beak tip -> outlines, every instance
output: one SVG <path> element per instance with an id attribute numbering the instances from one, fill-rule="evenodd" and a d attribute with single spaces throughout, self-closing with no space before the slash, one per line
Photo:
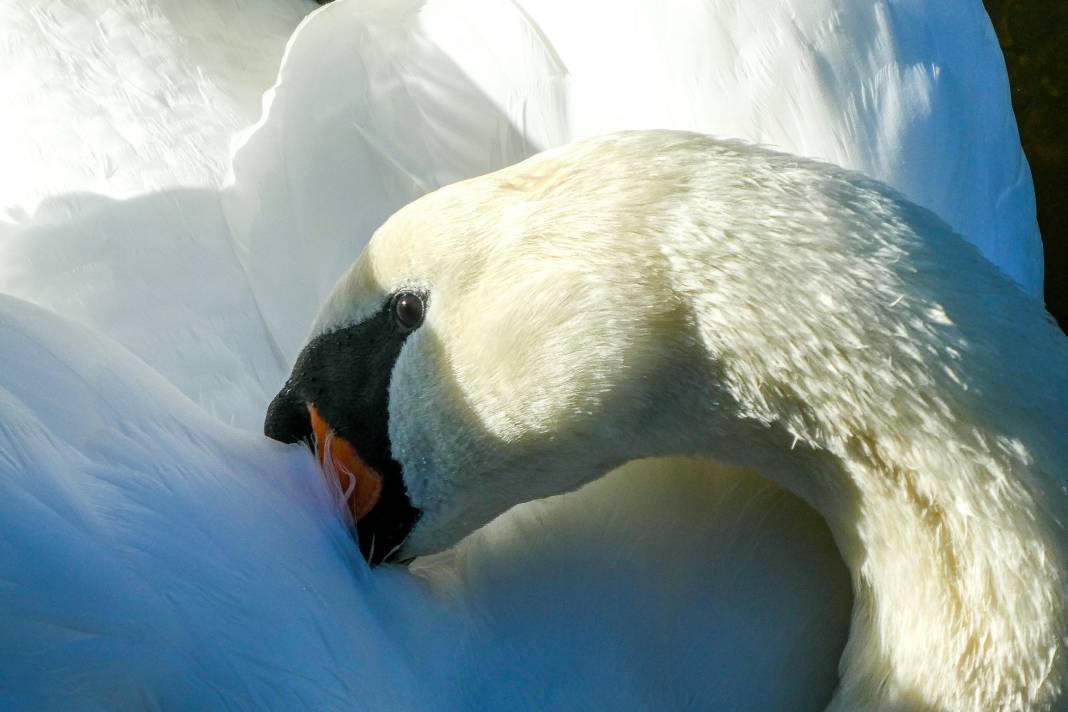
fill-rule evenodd
<path id="1" fill-rule="evenodd" d="M 312 434 L 311 423 L 307 409 L 303 402 L 295 398 L 289 389 L 285 388 L 271 402 L 268 407 L 263 427 L 264 435 L 274 440 L 285 443 L 294 443 L 309 439 Z"/>

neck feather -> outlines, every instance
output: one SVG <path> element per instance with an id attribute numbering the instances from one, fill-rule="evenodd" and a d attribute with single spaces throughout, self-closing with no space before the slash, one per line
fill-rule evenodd
<path id="1" fill-rule="evenodd" d="M 678 360 L 679 393 L 705 394 L 685 417 L 694 439 L 687 446 L 715 460 L 751 467 L 806 500 L 826 519 L 852 577 L 856 604 L 833 709 L 1045 709 L 1060 700 L 1068 678 L 1068 535 L 1068 341 L 1040 307 L 931 216 L 861 184 L 852 187 L 865 210 L 844 209 L 838 200 L 850 187 L 843 181 L 819 190 L 797 189 L 807 202 L 792 204 L 789 191 L 777 196 L 777 208 L 792 215 L 789 225 L 763 219 L 765 211 L 708 199 L 708 223 L 720 231 L 708 238 L 695 226 L 664 247 L 678 301 L 689 310 L 692 349 Z"/>
<path id="2" fill-rule="evenodd" d="M 1054 478 L 1045 478 L 1039 452 L 1023 448 L 1017 439 L 978 435 L 969 442 L 933 437 L 926 431 L 832 433 L 826 425 L 805 433 L 765 424 L 743 426 L 761 433 L 734 431 L 724 440 L 719 423 L 716 436 L 693 448 L 718 461 L 754 468 L 809 502 L 827 521 L 852 578 L 855 598 L 850 637 L 841 662 L 841 683 L 831 709 L 923 710 L 1044 709 L 1060 698 L 1068 675 L 1068 594 L 1066 571 L 1064 494 Z"/>
<path id="3" fill-rule="evenodd" d="M 843 659 L 841 686 L 833 709 L 850 710 L 875 706 L 891 709 L 1042 709 L 1058 695 L 1065 672 L 1065 596 L 1063 530 L 1036 499 L 1043 494 L 1006 479 L 980 465 L 958 469 L 942 447 L 932 443 L 933 456 L 918 469 L 883 459 L 869 442 L 846 467 L 857 496 L 843 507 L 841 502 L 827 517 L 853 578 L 856 600 L 850 637 Z"/>

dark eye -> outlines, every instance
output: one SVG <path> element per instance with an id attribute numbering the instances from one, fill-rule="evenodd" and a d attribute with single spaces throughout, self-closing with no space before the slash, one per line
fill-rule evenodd
<path id="1" fill-rule="evenodd" d="M 391 308 L 394 320 L 404 331 L 411 331 L 420 326 L 424 318 L 425 310 L 425 305 L 422 297 L 414 292 L 404 291 L 397 293 L 393 298 Z"/>

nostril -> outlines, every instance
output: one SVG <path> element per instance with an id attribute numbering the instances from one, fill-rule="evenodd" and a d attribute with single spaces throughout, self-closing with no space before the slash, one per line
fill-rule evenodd
<path id="1" fill-rule="evenodd" d="M 264 424 L 264 434 L 268 437 L 284 443 L 310 442 L 312 435 L 311 419 L 305 402 L 287 384 L 269 405 Z"/>

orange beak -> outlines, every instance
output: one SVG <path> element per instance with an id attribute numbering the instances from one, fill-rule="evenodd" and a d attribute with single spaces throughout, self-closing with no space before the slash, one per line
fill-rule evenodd
<path id="1" fill-rule="evenodd" d="M 316 444 L 316 455 L 324 472 L 333 477 L 338 488 L 354 521 L 358 521 L 369 512 L 379 500 L 382 490 L 382 476 L 374 469 L 365 463 L 350 443 L 336 435 L 327 423 L 321 418 L 313 404 L 307 403 Z"/>

